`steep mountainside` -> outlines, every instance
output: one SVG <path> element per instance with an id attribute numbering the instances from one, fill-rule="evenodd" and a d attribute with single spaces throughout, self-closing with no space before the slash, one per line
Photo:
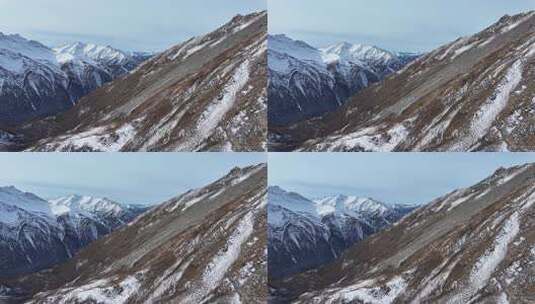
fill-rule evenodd
<path id="1" fill-rule="evenodd" d="M 535 164 L 497 170 L 492 176 L 471 187 L 455 191 L 437 199 L 407 216 L 390 228 L 371 237 L 350 249 L 334 263 L 310 272 L 304 273 L 284 282 L 277 282 L 290 294 L 298 295 L 297 303 L 531 303 L 535 302 L 533 279 L 535 272 L 535 236 L 533 228 L 535 224 Z"/>
<path id="2" fill-rule="evenodd" d="M 266 147 L 267 122 L 266 115 L 267 100 L 266 86 L 267 12 L 262 12 L 243 16 L 239 15 L 217 30 L 204 36 L 195 37 L 152 58 L 125 77 L 118 79 L 83 98 L 74 108 L 59 116 L 34 123 L 21 130 L 26 136 L 27 142 L 34 143 L 30 150 L 47 151 L 241 151 L 263 151 Z M 47 139 L 42 139 L 44 133 L 48 132 Z"/>
<path id="3" fill-rule="evenodd" d="M 33 194 L 23 192 L 13 187 L 2 187 L 0 191 L 0 256 L 0 277 L 37 271 L 64 261 L 71 257 L 83 247 L 130 221 L 146 210 L 146 208 L 131 206 L 123 206 L 110 200 L 90 197 L 71 196 L 47 202 Z"/>
<path id="4" fill-rule="evenodd" d="M 68 262 L 54 269 L 29 276 L 5 281 L 4 286 L 13 290 L 25 291 L 35 296 L 29 303 L 205 303 L 265 303 L 267 299 L 266 237 L 267 171 L 266 164 L 243 168 L 236 168 L 223 178 L 205 187 L 187 192 L 166 202 L 146 213 L 128 225 L 93 243 Z"/>
<path id="5" fill-rule="evenodd" d="M 268 209 L 268 265 L 270 278 L 280 278 L 322 265 L 335 259 L 347 248 L 374 233 L 387 227 L 413 209 L 409 206 L 389 206 L 371 199 L 343 196 L 328 197 L 315 201 L 311 201 L 296 193 L 288 192 L 278 187 L 270 187 L 268 193 L 269 202 Z"/>
<path id="6" fill-rule="evenodd" d="M 285 125 L 320 115 L 338 108 L 352 95 L 372 83 L 378 82 L 391 73 L 400 69 L 418 56 L 411 54 L 396 54 L 371 46 L 342 43 L 323 49 L 317 49 L 301 41 L 293 40 L 284 35 L 268 36 L 268 65 L 269 77 L 268 98 L 269 102 L 268 115 L 269 125 Z"/>
<path id="7" fill-rule="evenodd" d="M 278 129 L 279 137 L 285 141 L 281 149 L 336 151 L 511 151 L 535 150 L 534 112 L 535 89 L 533 85 L 535 57 L 535 12 L 505 17 L 495 24 L 474 36 L 461 38 L 420 58 L 378 86 L 374 86 L 357 94 L 340 110 L 320 119 L 313 119 L 287 129 Z"/>
<path id="8" fill-rule="evenodd" d="M 73 106 L 80 98 L 93 90 L 133 69 L 147 57 L 132 57 L 123 52 L 107 47 L 79 43 L 55 49 L 51 49 L 35 41 L 28 40 L 18 35 L 5 35 L 0 32 L 0 125 L 12 126 L 26 122 L 33 118 L 56 114 Z"/>

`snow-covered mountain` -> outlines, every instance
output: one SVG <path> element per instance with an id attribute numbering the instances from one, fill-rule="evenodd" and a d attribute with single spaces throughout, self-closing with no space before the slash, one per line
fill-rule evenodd
<path id="1" fill-rule="evenodd" d="M 16 125 L 37 117 L 52 115 L 70 108 L 82 97 L 95 89 L 135 68 L 139 63 L 149 57 L 132 56 L 109 47 L 78 43 L 52 49 L 36 41 L 28 40 L 18 35 L 6 35 L 0 32 L 0 104 L 2 108 L 0 112 L 0 125 Z"/>
<path id="2" fill-rule="evenodd" d="M 408 215 L 394 225 L 372 236 L 348 250 L 334 262 L 309 272 L 305 272 L 285 281 L 271 282 L 272 287 L 285 292 L 286 297 L 273 303 L 479 303 L 531 303 L 533 298 L 533 277 L 535 273 L 535 240 L 533 234 L 535 207 L 535 163 L 497 170 L 493 175 L 470 187 L 454 191 L 436 199 Z"/>
<path id="3" fill-rule="evenodd" d="M 142 212 L 149 208 L 136 205 L 123 205 L 111 200 L 107 198 L 98 198 L 90 196 L 70 195 L 69 196 L 53 199 L 48 201 L 52 212 L 56 217 L 64 219 L 66 218 L 78 224 L 85 219 L 92 219 L 103 224 L 111 231 L 129 222 Z"/>
<path id="4" fill-rule="evenodd" d="M 0 187 L 0 256 L 0 276 L 4 277 L 12 275 L 37 271 L 64 261 L 72 256 L 83 247 L 130 221 L 148 208 L 121 205 L 108 199 L 85 197 L 73 195 L 68 197 L 47 201 L 31 193 L 23 192 L 12 186 L 10 187 Z"/>
<path id="5" fill-rule="evenodd" d="M 5 287 L 28 293 L 26 303 L 78 303 L 82 304 L 129 303 L 246 303 L 261 304 L 267 301 L 266 229 L 267 179 L 267 165 L 262 164 L 254 166 L 234 169 L 220 179 L 202 188 L 191 190 L 170 200 L 147 212 L 123 228 L 115 231 L 83 249 L 72 259 L 50 271 L 38 273 L 4 282 Z"/>
<path id="6" fill-rule="evenodd" d="M 477 34 L 460 38 L 423 56 L 376 87 L 363 90 L 352 97 L 344 107 L 319 119 L 312 119 L 277 131 L 278 147 L 284 150 L 332 151 L 535 151 L 535 139 L 533 130 L 535 89 L 533 85 L 535 61 L 535 11 L 511 16 L 505 16 L 496 23 Z"/>
<path id="7" fill-rule="evenodd" d="M 103 46 L 92 44 L 88 44 L 80 42 L 68 44 L 53 49 L 60 67 L 68 76 L 70 80 L 69 89 L 77 94 L 75 97 L 76 101 L 86 95 L 105 84 L 134 70 L 138 65 L 151 57 L 150 55 L 142 56 L 134 56 L 126 52 L 121 51 L 110 46 Z"/>
<path id="8" fill-rule="evenodd" d="M 390 206 L 372 199 L 340 195 L 328 197 L 312 201 L 296 193 L 286 191 L 277 186 L 269 187 L 268 194 L 269 201 L 268 208 L 268 265 L 270 278 L 280 278 L 315 267 L 325 264 L 337 258 L 346 249 L 370 235 L 391 225 L 414 208 L 409 206 Z"/>
<path id="9" fill-rule="evenodd" d="M 344 104 L 346 99 L 358 91 L 384 78 L 388 75 L 399 70 L 409 62 L 418 56 L 411 54 L 397 54 L 376 47 L 356 44 L 342 43 L 321 49 L 314 48 L 302 41 L 294 40 L 284 35 L 269 35 L 268 40 L 268 57 L 269 79 L 268 97 L 269 103 L 268 115 L 270 124 L 275 125 L 284 125 L 312 117 L 321 115 L 337 108 Z"/>
<path id="10" fill-rule="evenodd" d="M 187 40 L 155 56 L 124 77 L 120 78 L 84 97 L 75 107 L 52 120 L 42 120 L 34 123 L 19 131 L 26 136 L 28 150 L 47 151 L 265 151 L 267 144 L 267 92 L 266 88 L 267 12 L 259 12 L 244 16 L 239 15 L 213 32 Z"/>

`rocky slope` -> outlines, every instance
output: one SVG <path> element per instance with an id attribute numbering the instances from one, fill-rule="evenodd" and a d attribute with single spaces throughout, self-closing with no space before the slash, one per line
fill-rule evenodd
<path id="1" fill-rule="evenodd" d="M 335 151 L 514 151 L 535 150 L 535 139 L 533 129 L 535 114 L 533 107 L 535 89 L 533 85 L 535 56 L 535 12 L 506 16 L 495 24 L 473 36 L 460 38 L 420 58 L 394 76 L 389 78 L 380 85 L 369 88 L 357 94 L 340 110 L 320 119 L 310 120 L 290 128 L 276 130 L 285 142 L 279 149 Z"/>
<path id="2" fill-rule="evenodd" d="M 188 40 L 148 60 L 131 73 L 95 91 L 82 99 L 74 108 L 59 116 L 34 123 L 21 130 L 32 150 L 46 151 L 263 151 L 266 147 L 267 122 L 266 117 L 267 98 L 266 85 L 267 12 L 261 12 L 243 16 L 237 16 L 214 32 Z M 43 133 L 48 133 L 47 138 L 43 139 Z"/>
<path id="3" fill-rule="evenodd" d="M 310 272 L 301 274 L 285 282 L 278 282 L 290 294 L 294 293 L 294 303 L 530 303 L 534 302 L 532 277 L 535 273 L 535 236 L 533 232 L 535 207 L 535 164 L 520 166 L 497 170 L 492 176 L 471 187 L 455 191 L 437 199 L 412 213 L 390 228 L 371 237 L 350 249 L 334 263 Z"/>
<path id="4" fill-rule="evenodd" d="M 0 191 L 0 253 L 2 257 L 0 261 L 0 277 L 37 271 L 65 261 L 86 245 L 127 223 L 146 210 L 146 208 L 133 206 L 124 206 L 105 198 L 84 197 L 75 195 L 54 200 L 48 202 L 33 194 L 23 192 L 13 187 L 2 187 Z"/>
<path id="5" fill-rule="evenodd" d="M 189 191 L 158 206 L 124 227 L 93 243 L 65 264 L 51 270 L 25 277 L 20 277 L 5 281 L 4 286 L 34 295 L 30 303 L 243 303 L 265 303 L 267 298 L 266 233 L 266 194 L 267 168 L 264 164 L 245 168 L 235 168 L 228 175 L 205 187 Z"/>
<path id="6" fill-rule="evenodd" d="M 70 108 L 82 97 L 95 89 L 135 68 L 139 63 L 148 58 L 141 56 L 134 57 L 113 48 L 79 43 L 54 49 L 49 48 L 38 42 L 29 40 L 17 35 L 7 35 L 0 33 L 0 104 L 3 108 L 0 112 L 0 125 L 9 126 L 18 125 L 35 118 L 51 115 L 64 111 Z"/>
<path id="7" fill-rule="evenodd" d="M 269 125 L 285 125 L 320 115 L 338 108 L 353 94 L 368 86 L 381 80 L 388 75 L 398 70 L 417 57 L 413 54 L 397 54 L 371 46 L 350 44 L 345 42 L 322 49 L 315 48 L 302 41 L 296 41 L 284 35 L 274 35 L 268 37 L 268 69 L 269 75 L 268 98 L 269 102 L 268 115 Z"/>
<path id="8" fill-rule="evenodd" d="M 296 193 L 288 192 L 278 187 L 270 187 L 268 191 L 269 196 L 268 215 L 268 266 L 270 279 L 277 279 L 325 264 L 339 257 L 344 250 L 372 234 L 389 226 L 414 208 L 406 206 L 389 206 L 368 198 L 349 197 L 342 195 L 326 197 L 313 202 Z"/>

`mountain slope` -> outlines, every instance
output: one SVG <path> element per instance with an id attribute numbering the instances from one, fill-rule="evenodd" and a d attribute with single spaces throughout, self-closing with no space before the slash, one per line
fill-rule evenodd
<path id="1" fill-rule="evenodd" d="M 267 202 L 266 192 L 267 172 L 266 164 L 243 168 L 235 168 L 228 175 L 205 187 L 189 191 L 164 203 L 139 217 L 135 221 L 87 247 L 71 260 L 55 269 L 23 278 L 16 278 L 4 285 L 22 289 L 35 295 L 29 303 L 245 303 L 266 303 L 266 239 L 265 228 L 267 215 L 265 207 Z"/>
<path id="2" fill-rule="evenodd" d="M 327 197 L 315 202 L 307 199 L 296 193 L 288 192 L 278 187 L 270 187 L 268 191 L 269 202 L 268 207 L 268 266 L 270 279 L 277 279 L 325 264 L 337 258 L 344 250 L 372 234 L 389 226 L 411 210 L 410 207 L 391 207 L 371 199 L 343 196 Z"/>
<path id="3" fill-rule="evenodd" d="M 323 114 L 336 109 L 342 105 L 348 97 L 372 83 L 378 82 L 391 73 L 401 69 L 405 64 L 414 59 L 415 55 L 399 55 L 371 46 L 342 43 L 323 49 L 317 49 L 301 41 L 293 40 L 284 35 L 274 35 L 268 37 L 268 69 L 269 73 L 268 98 L 269 102 L 268 117 L 270 125 L 285 125 Z"/>
<path id="4" fill-rule="evenodd" d="M 267 17 L 266 11 L 245 16 L 237 16 L 216 31 L 203 36 L 193 38 L 166 51 L 147 61 L 130 74 L 111 83 L 85 97 L 71 110 L 54 118 L 34 123 L 21 131 L 29 142 L 40 141 L 29 149 L 41 151 L 235 151 L 265 151 L 267 126 L 266 115 L 266 51 Z M 42 139 L 44 130 L 49 132 L 48 138 Z"/>
<path id="5" fill-rule="evenodd" d="M 296 286 L 293 292 L 300 295 L 296 303 L 491 303 L 533 303 L 533 283 L 530 279 L 535 273 L 533 266 L 535 260 L 533 227 L 535 194 L 535 164 L 529 164 L 496 171 L 492 176 L 471 187 L 455 191 L 437 199 L 412 213 L 390 228 L 371 237 L 350 249 L 336 262 L 312 272 L 305 273 L 285 282 L 278 282 L 288 287 Z"/>
<path id="6" fill-rule="evenodd" d="M 52 115 L 70 108 L 83 96 L 95 89 L 135 68 L 144 58 L 138 57 L 134 58 L 120 51 L 107 47 L 92 45 L 77 44 L 55 49 L 51 49 L 35 41 L 28 40 L 18 35 L 5 35 L 0 32 L 0 103 L 2 107 L 0 114 L 0 125 L 12 126 L 21 124 L 35 118 Z M 74 52 L 77 47 L 81 49 Z"/>
<path id="7" fill-rule="evenodd" d="M 13 187 L 1 187 L 0 192 L 0 253 L 2 257 L 0 261 L 0 272 L 2 277 L 18 274 L 37 271 L 65 261 L 83 247 L 130 221 L 147 208 L 124 206 L 110 200 L 87 197 L 73 196 L 48 202 L 30 193 L 23 192 Z"/>
<path id="8" fill-rule="evenodd" d="M 532 106 L 535 93 L 533 68 L 535 60 L 535 12 L 512 16 L 505 16 L 500 21 L 474 36 L 461 38 L 420 58 L 378 86 L 374 86 L 355 95 L 345 106 L 335 113 L 278 131 L 286 140 L 284 149 L 335 151 L 512 151 L 534 150 L 535 140 L 532 130 L 533 122 L 535 118 Z"/>

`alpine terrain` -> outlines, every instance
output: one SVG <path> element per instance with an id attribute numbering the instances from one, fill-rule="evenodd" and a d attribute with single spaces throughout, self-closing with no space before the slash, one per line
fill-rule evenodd
<path id="1" fill-rule="evenodd" d="M 28 40 L 18 35 L 6 35 L 0 32 L 0 127 L 12 127 L 27 122 L 32 119 L 56 114 L 70 108 L 76 104 L 80 98 L 106 83 L 123 75 L 132 70 L 144 60 L 149 58 L 149 55 L 134 55 L 106 46 L 100 46 L 92 44 L 76 43 L 52 49 L 36 41 Z"/>
<path id="2" fill-rule="evenodd" d="M 268 188 L 268 260 L 269 278 L 281 278 L 328 263 L 340 256 L 344 250 L 372 234 L 389 226 L 411 211 L 413 207 L 401 205 L 390 206 L 372 199 L 341 195 L 327 197 L 312 201 L 296 193 L 286 191 L 276 186 Z"/>
<path id="3" fill-rule="evenodd" d="M 345 103 L 350 96 L 366 87 L 383 79 L 390 74 L 401 69 L 408 63 L 418 57 L 418 55 L 405 53 L 394 53 L 372 46 L 344 42 L 322 49 L 315 48 L 302 41 L 296 41 L 284 35 L 269 35 L 268 40 L 268 71 L 269 75 L 268 96 L 269 105 L 268 110 L 268 123 L 275 126 L 286 125 L 323 114 L 336 109 Z"/>
<path id="4" fill-rule="evenodd" d="M 0 257 L 0 277 L 22 274 L 38 271 L 62 262 L 70 258 L 78 251 L 89 244 L 132 220 L 148 208 L 142 207 L 123 205 L 105 198 L 98 198 L 74 195 L 47 201 L 31 193 L 23 192 L 14 187 L 0 187 Z"/>
<path id="5" fill-rule="evenodd" d="M 443 196 L 416 210 L 386 230 L 373 235 L 349 249 L 333 263 L 308 272 L 299 274 L 289 279 L 270 283 L 280 289 L 284 287 L 286 294 L 273 302 L 314 303 L 531 303 L 535 302 L 533 278 L 535 274 L 535 219 L 535 163 L 505 169 L 501 168 L 491 176 L 471 187 L 457 190 Z"/>
<path id="6" fill-rule="evenodd" d="M 27 303 L 187 303 L 265 303 L 267 299 L 267 261 L 266 242 L 267 168 L 265 164 L 234 169 L 224 177 L 205 187 L 186 192 L 148 211 L 129 224 L 94 242 L 65 263 L 52 269 L 26 276 L 19 276 L 4 280 L 4 288 L 19 292 L 19 299 L 25 295 Z"/>
<path id="7" fill-rule="evenodd" d="M 146 61 L 127 75 L 107 84 L 84 97 L 70 110 L 59 115 L 31 123 L 17 130 L 26 149 L 36 151 L 262 151 L 266 149 L 267 119 L 266 65 L 267 33 L 267 12 L 260 12 L 244 16 L 239 15 L 212 33 L 190 39 L 163 52 Z"/>
<path id="8" fill-rule="evenodd" d="M 366 89 L 353 96 L 345 105 L 335 112 L 316 119 L 312 119 L 286 128 L 279 128 L 272 137 L 278 141 L 277 149 L 286 150 L 321 151 L 516 151 L 535 150 L 535 111 L 533 107 L 535 100 L 535 67 L 535 11 L 511 16 L 505 16 L 496 23 L 476 35 L 460 38 L 421 57 L 380 84 Z"/>

